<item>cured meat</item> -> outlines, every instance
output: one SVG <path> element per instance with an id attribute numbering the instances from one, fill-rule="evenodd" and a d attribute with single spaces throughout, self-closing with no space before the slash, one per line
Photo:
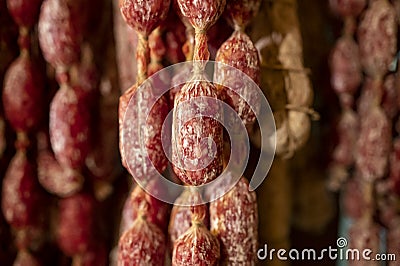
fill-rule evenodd
<path id="1" fill-rule="evenodd" d="M 210 203 L 210 217 L 211 231 L 219 240 L 221 244 L 221 261 L 222 265 L 256 265 L 257 259 L 258 237 L 258 218 L 257 201 L 255 192 L 250 192 L 248 182 L 243 176 L 232 190 L 218 199 Z"/>

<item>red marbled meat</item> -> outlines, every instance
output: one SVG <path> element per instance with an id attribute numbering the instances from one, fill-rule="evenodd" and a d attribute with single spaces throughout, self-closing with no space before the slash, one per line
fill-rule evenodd
<path id="1" fill-rule="evenodd" d="M 386 0 L 372 1 L 369 7 L 365 12 L 358 28 L 358 34 L 357 32 L 359 46 L 361 63 L 366 73 L 372 78 L 383 77 L 388 70 L 391 63 L 396 53 L 397 47 L 397 24 L 396 13 L 392 5 Z"/>
<path id="2" fill-rule="evenodd" d="M 390 157 L 390 168 L 389 177 L 393 183 L 393 188 L 394 192 L 398 195 L 400 195 L 400 138 L 396 138 L 393 142 L 393 148 Z"/>
<path id="3" fill-rule="evenodd" d="M 139 0 L 119 0 L 119 4 L 122 15 L 124 19 L 128 25 L 136 30 L 140 33 L 144 35 L 148 35 L 157 27 L 159 23 L 165 19 L 168 13 L 169 8 L 170 4 L 170 0 L 145 0 L 147 1 Z"/>
<path id="4" fill-rule="evenodd" d="M 397 101 L 398 103 L 396 80 L 395 76 L 393 74 L 389 74 L 384 80 L 383 84 L 378 80 L 375 81 L 370 78 L 365 78 L 361 93 L 358 99 L 358 110 L 357 110 L 361 117 L 366 116 L 377 100 L 381 99 L 381 106 L 385 112 L 388 118 L 392 119 L 396 116 L 399 107 Z"/>
<path id="5" fill-rule="evenodd" d="M 185 84 L 175 101 L 173 128 L 172 131 L 172 157 L 174 170 L 177 175 L 184 183 L 194 186 L 205 184 L 215 179 L 221 174 L 223 166 L 223 156 L 222 152 L 223 144 L 223 133 L 221 124 L 212 117 L 218 118 L 222 117 L 222 110 L 217 95 L 215 86 L 201 77 L 198 80 L 195 76 L 192 80 Z M 180 104 L 182 104 L 180 108 L 176 108 Z"/>
<path id="6" fill-rule="evenodd" d="M 350 229 L 349 234 L 350 242 L 348 247 L 352 249 L 360 250 L 364 250 L 369 249 L 372 251 L 369 257 L 373 258 L 379 252 L 380 248 L 379 226 L 374 223 L 368 219 L 362 219 L 352 225 Z M 356 265 L 379 265 L 379 262 L 375 262 L 369 261 L 368 262 L 360 256 L 360 260 L 355 259 L 353 260 L 349 259 L 349 265 L 355 266 Z"/>
<path id="7" fill-rule="evenodd" d="M 23 54 L 12 63 L 5 75 L 3 92 L 2 96 L 5 115 L 13 128 L 17 131 L 29 131 L 37 127 L 42 117 L 43 113 L 42 109 L 43 105 L 44 83 L 40 72 L 28 55 Z"/>
<path id="8" fill-rule="evenodd" d="M 136 220 L 137 217 L 141 210 L 145 213 L 147 220 L 148 221 L 156 225 L 165 232 L 168 225 L 168 219 L 170 211 L 170 208 L 168 204 L 164 202 L 159 200 L 143 190 L 138 184 L 130 195 L 130 199 L 131 203 L 130 204 L 132 211 L 130 219 L 132 219 L 132 222 Z M 148 189 L 153 192 L 152 188 Z"/>
<path id="9" fill-rule="evenodd" d="M 38 18 L 40 7 L 42 3 L 42 0 L 18 0 L 20 1 L 12 0 L 7 0 L 7 7 L 9 12 L 13 18 L 16 23 L 20 26 L 23 26 L 30 27 L 34 25 Z"/>
<path id="10" fill-rule="evenodd" d="M 93 235 L 95 201 L 91 195 L 86 193 L 78 193 L 66 198 L 59 200 L 59 219 L 57 231 L 57 241 L 60 248 L 65 254 L 71 256 L 82 253 L 87 251 L 93 240 Z"/>
<path id="11" fill-rule="evenodd" d="M 191 189 L 186 188 L 182 193 L 176 200 L 172 209 L 170 219 L 168 230 L 170 244 L 172 249 L 175 241 L 189 229 L 192 225 L 192 207 L 188 206 L 180 206 L 183 204 L 187 204 L 190 202 L 194 201 L 193 195 L 190 190 Z M 201 222 L 203 223 L 206 228 L 209 228 L 209 218 L 208 209 L 206 205 L 202 204 L 203 205 L 198 205 L 193 208 L 201 209 L 195 211 L 198 213 L 205 213 L 204 217 Z"/>
<path id="12" fill-rule="evenodd" d="M 362 217 L 362 215 L 368 207 L 366 202 L 365 202 L 363 190 L 363 181 L 356 177 L 349 180 L 345 185 L 343 201 L 342 203 L 344 208 L 345 214 L 354 219 L 358 219 Z"/>
<path id="13" fill-rule="evenodd" d="M 82 175 L 76 171 L 70 168 L 66 167 L 62 167 L 57 161 L 54 156 L 51 152 L 47 150 L 42 150 L 44 151 L 39 151 L 37 159 L 38 173 L 38 179 L 41 185 L 49 192 L 61 197 L 69 196 L 75 193 L 81 189 L 83 185 L 84 179 Z"/>
<path id="14" fill-rule="evenodd" d="M 63 85 L 57 92 L 52 101 L 50 108 L 50 128 L 49 126 L 51 144 L 56 158 L 60 163 L 64 167 L 78 168 L 83 166 L 90 147 L 89 138 L 89 111 L 87 108 L 86 102 L 81 99 L 76 91 L 80 91 L 79 87 L 71 88 Z"/>
<path id="15" fill-rule="evenodd" d="M 329 4 L 331 9 L 337 14 L 343 17 L 347 17 L 350 16 L 355 17 L 359 15 L 366 5 L 367 0 L 329 0 Z"/>
<path id="16" fill-rule="evenodd" d="M 210 217 L 211 231 L 219 240 L 221 244 L 221 261 L 222 265 L 256 265 L 257 260 L 258 236 L 258 218 L 257 201 L 255 192 L 250 192 L 248 182 L 243 176 L 232 190 L 218 199 L 210 203 Z"/>
<path id="17" fill-rule="evenodd" d="M 183 16 L 189 20 L 193 27 L 199 29 L 206 30 L 210 27 L 216 22 L 223 12 L 225 7 L 226 1 L 224 0 L 207 0 L 201 1 L 181 0 L 177 0 L 178 5 Z"/>
<path id="18" fill-rule="evenodd" d="M 147 222 L 144 217 L 140 216 L 135 221 L 130 229 L 123 234 L 119 241 L 118 248 L 118 266 L 144 266 L 155 265 L 160 266 L 164 265 L 164 261 L 166 248 L 166 241 L 163 232 L 155 225 L 150 222 Z"/>
<path id="19" fill-rule="evenodd" d="M 222 65 L 217 64 L 215 68 L 214 78 L 218 83 L 229 84 L 230 88 L 220 85 L 216 86 L 221 90 L 224 97 L 224 101 L 230 105 L 238 114 L 239 116 L 246 125 L 254 123 L 256 117 L 252 107 L 257 113 L 260 108 L 259 90 L 258 92 L 257 87 L 247 81 L 244 81 L 242 77 L 238 77 L 237 73 L 232 72 L 232 68 L 227 68 Z M 233 67 L 249 76 L 257 85 L 260 83 L 260 63 L 257 50 L 248 36 L 244 33 L 240 31 L 235 31 L 229 39 L 222 44 L 217 53 L 216 61 Z M 249 99 L 248 104 L 240 95 L 245 96 Z"/>
<path id="20" fill-rule="evenodd" d="M 348 36 L 343 36 L 337 41 L 330 57 L 331 79 L 331 84 L 336 93 L 345 93 L 354 94 L 360 85 L 362 80 L 362 73 L 359 55 L 358 47 L 353 38 Z"/>
<path id="21" fill-rule="evenodd" d="M 17 151 L 16 155 L 14 156 L 9 165 L 4 177 L 2 187 L 2 210 L 6 221 L 12 226 L 18 228 L 26 227 L 35 223 L 36 219 L 38 205 L 37 204 L 39 199 L 40 189 L 37 179 L 35 169 L 32 163 L 28 161 L 26 154 L 22 151 Z"/>
<path id="22" fill-rule="evenodd" d="M 399 253 L 400 241 L 400 217 L 398 216 L 397 216 L 392 226 L 388 229 L 387 234 L 387 254 L 397 254 L 396 256 L 396 260 L 395 260 L 388 262 L 388 266 L 397 266 L 399 265 L 399 261 L 397 257 Z"/>
<path id="23" fill-rule="evenodd" d="M 337 144 L 332 155 L 333 159 L 337 162 L 347 167 L 351 166 L 354 162 L 354 151 L 359 135 L 359 117 L 355 112 L 350 109 L 343 110 L 343 112 L 337 126 L 337 132 L 339 140 Z"/>
<path id="24" fill-rule="evenodd" d="M 45 59 L 54 67 L 67 67 L 79 60 L 82 37 L 83 33 L 82 32 L 83 28 L 81 24 L 80 15 L 80 11 L 81 5 L 80 1 L 62 0 L 45 0 L 42 5 L 39 21 L 38 28 L 39 42 Z"/>
<path id="25" fill-rule="evenodd" d="M 356 166 L 360 174 L 362 179 L 372 181 L 383 177 L 387 171 L 388 163 L 388 159 L 391 147 L 392 137 L 391 124 L 382 108 L 376 106 L 371 108 L 369 113 L 365 116 L 361 122 L 360 133 L 357 144 L 355 157 Z"/>
<path id="26" fill-rule="evenodd" d="M 120 98 L 119 113 L 120 137 L 120 148 L 123 165 L 128 168 L 133 177 L 141 179 L 154 175 L 158 172 L 162 173 L 166 168 L 168 161 L 165 155 L 162 144 L 162 138 L 166 138 L 169 136 L 161 136 L 162 127 L 169 110 L 168 103 L 165 97 L 163 96 L 157 100 L 155 91 L 149 82 L 145 82 L 138 91 L 135 85 L 130 89 Z M 130 105 L 136 107 L 126 110 L 130 101 L 134 101 Z M 125 123 L 126 127 L 122 127 Z"/>
<path id="27" fill-rule="evenodd" d="M 220 245 L 217 238 L 211 234 L 209 230 L 201 223 L 192 221 L 193 223 L 189 230 L 182 235 L 176 240 L 174 244 L 174 248 L 172 258 L 172 266 L 210 266 L 217 265 L 220 257 Z"/>

